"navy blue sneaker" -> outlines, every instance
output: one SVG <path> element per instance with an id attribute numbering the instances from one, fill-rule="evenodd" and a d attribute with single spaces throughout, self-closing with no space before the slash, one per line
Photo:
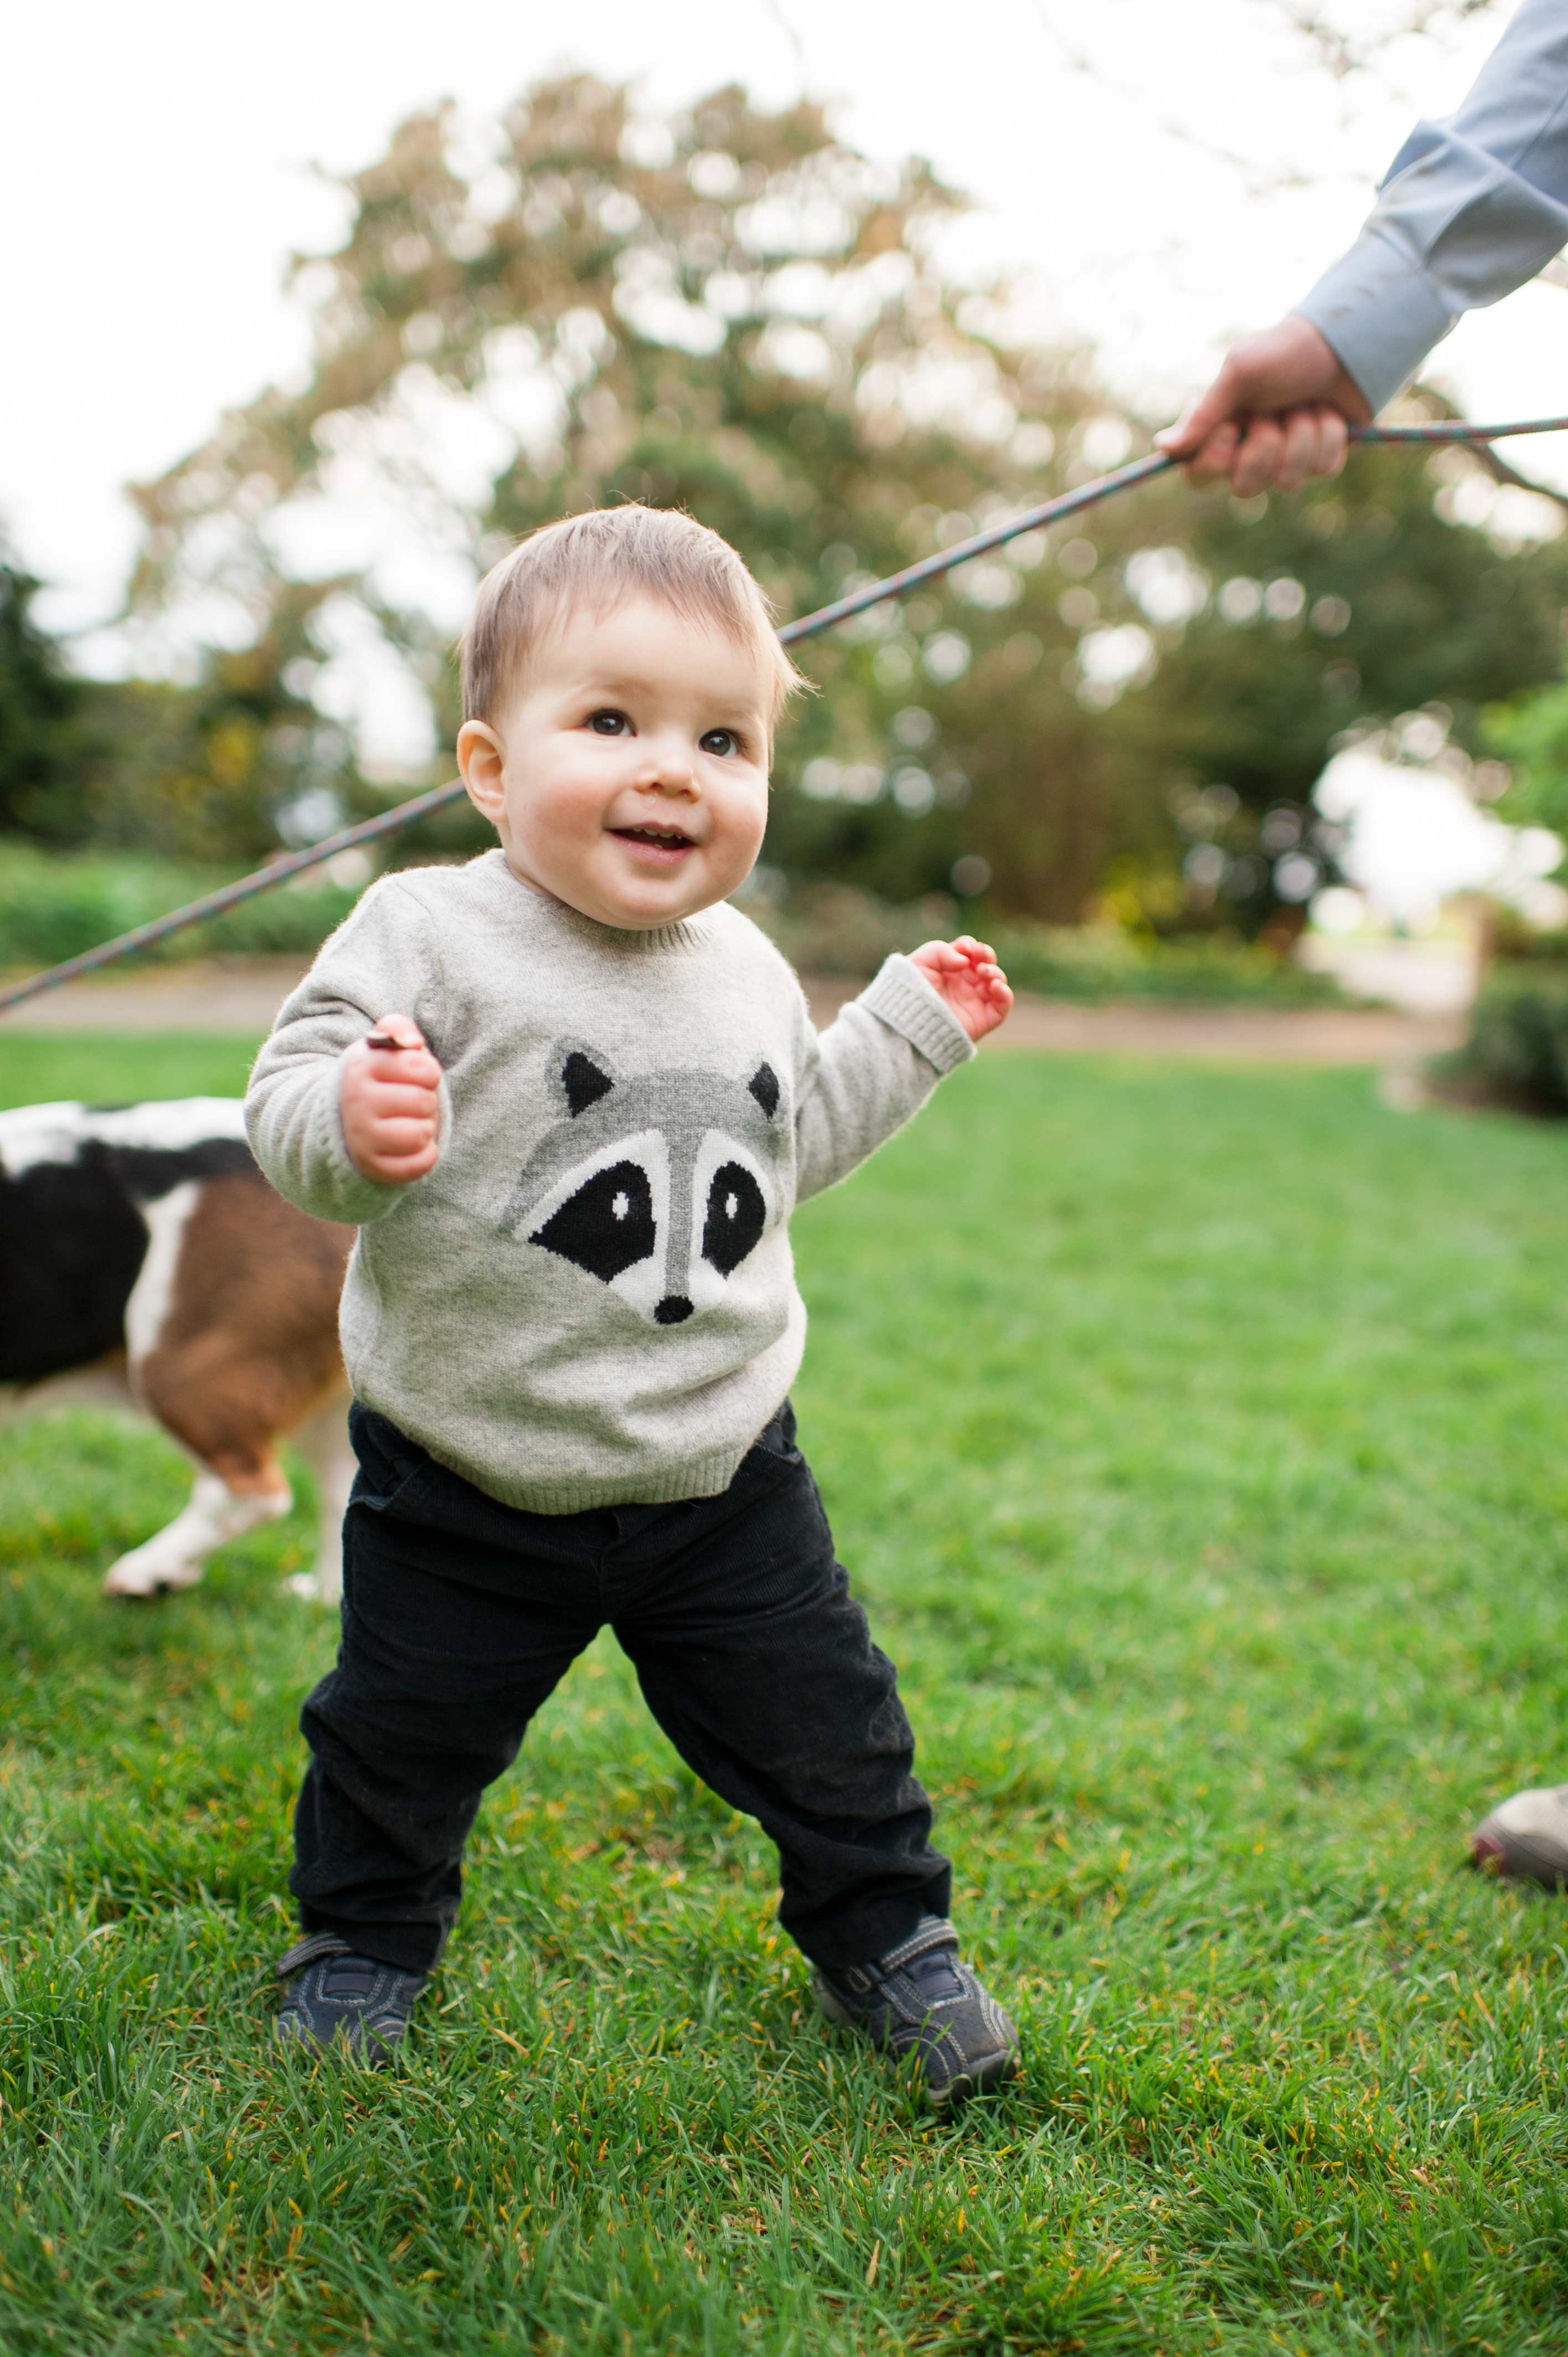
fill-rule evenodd
<path id="1" fill-rule="evenodd" d="M 275 1969 L 280 1981 L 295 1975 L 274 2025 L 275 2037 L 286 2047 L 303 2048 L 310 2057 L 376 2069 L 388 2067 L 409 2026 L 413 2005 L 425 1986 L 425 1976 L 356 1954 L 346 1940 L 328 1932 L 307 1936 L 278 1960 Z"/>
<path id="2" fill-rule="evenodd" d="M 950 1921 L 927 1915 L 907 1941 L 867 1965 L 816 1969 L 816 1994 L 828 2018 L 854 2029 L 898 2062 L 916 2054 L 928 2099 L 937 2109 L 946 2109 L 972 2095 L 993 2088 L 1016 2073 L 1020 2044 L 1015 2026 L 958 1954 L 958 1936 Z"/>

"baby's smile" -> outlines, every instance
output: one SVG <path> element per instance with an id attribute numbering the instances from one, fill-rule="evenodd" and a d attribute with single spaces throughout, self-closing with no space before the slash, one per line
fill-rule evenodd
<path id="1" fill-rule="evenodd" d="M 696 847 L 695 838 L 679 827 L 645 825 L 613 828 L 608 831 L 635 849 L 638 855 L 660 867 L 676 866 L 683 855 Z"/>

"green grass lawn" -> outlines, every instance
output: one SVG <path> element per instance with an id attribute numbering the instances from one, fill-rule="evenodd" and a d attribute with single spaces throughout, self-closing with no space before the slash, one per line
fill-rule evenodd
<path id="1" fill-rule="evenodd" d="M 1014 2091 L 940 2126 L 818 2021 L 800 1962 L 775 1929 L 767 1846 L 695 1784 L 652 1727 L 611 1641 L 579 1663 L 481 1815 L 464 1917 L 397 2072 L 378 2080 L 283 2068 L 268 2047 L 301 1692 L 331 1661 L 331 1622 L 279 1590 L 312 1550 L 306 1510 L 224 1552 L 202 1590 L 144 1609 L 99 1600 L 103 1566 L 174 1511 L 185 1480 L 172 1448 L 84 1413 L 10 1436 L 0 1486 L 0 1594 L 6 1620 L 0 2344 L 7 2352 L 589 2352 L 591 2357 L 918 2352 L 1561 2352 L 1568 2342 L 1568 2141 L 1563 2033 L 1568 1906 L 1466 1873 L 1465 1829 L 1508 1790 L 1568 1774 L 1566 1131 L 1496 1116 L 1383 1111 L 1366 1074 L 1015 1058 L 971 1067 L 860 1179 L 803 1211 L 796 1230 L 813 1333 L 797 1405 L 847 1564 L 902 1674 L 971 1951 L 1026 2029 L 1026 2072 Z M 237 1085 L 241 1043 L 2 1041 L 0 1097 Z"/>

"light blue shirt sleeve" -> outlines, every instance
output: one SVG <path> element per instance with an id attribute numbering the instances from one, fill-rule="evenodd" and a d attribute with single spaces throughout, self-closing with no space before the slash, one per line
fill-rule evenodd
<path id="1" fill-rule="evenodd" d="M 1468 94 L 1450 119 L 1419 124 L 1392 163 L 1359 238 L 1294 309 L 1318 329 L 1377 412 L 1394 395 L 1465 311 L 1498 301 L 1530 278 L 1568 243 L 1568 0 L 1524 0 Z"/>

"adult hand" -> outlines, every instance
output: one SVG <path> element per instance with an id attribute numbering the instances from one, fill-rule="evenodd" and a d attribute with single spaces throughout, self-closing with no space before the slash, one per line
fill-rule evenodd
<path id="1" fill-rule="evenodd" d="M 394 1014 L 382 1017 L 371 1038 L 396 1042 L 395 1047 L 371 1047 L 368 1039 L 356 1041 L 340 1058 L 340 1114 L 349 1154 L 360 1176 L 378 1184 L 409 1184 L 425 1175 L 438 1160 L 440 1065 L 425 1046 L 418 1026 L 407 1016 Z"/>
<path id="2" fill-rule="evenodd" d="M 1272 487 L 1293 490 L 1311 476 L 1333 476 L 1344 464 L 1348 445 L 1347 422 L 1369 423 L 1371 413 L 1364 395 L 1317 329 L 1294 313 L 1272 328 L 1233 345 L 1215 382 L 1176 425 L 1155 436 L 1156 447 L 1187 461 L 1186 473 L 1194 484 L 1228 477 L 1236 496 L 1247 497 Z"/>
<path id="3" fill-rule="evenodd" d="M 978 1041 L 1005 1020 L 1015 998 L 991 947 L 965 935 L 951 943 L 931 941 L 911 953 L 911 961 L 938 992 L 972 1041 Z"/>

